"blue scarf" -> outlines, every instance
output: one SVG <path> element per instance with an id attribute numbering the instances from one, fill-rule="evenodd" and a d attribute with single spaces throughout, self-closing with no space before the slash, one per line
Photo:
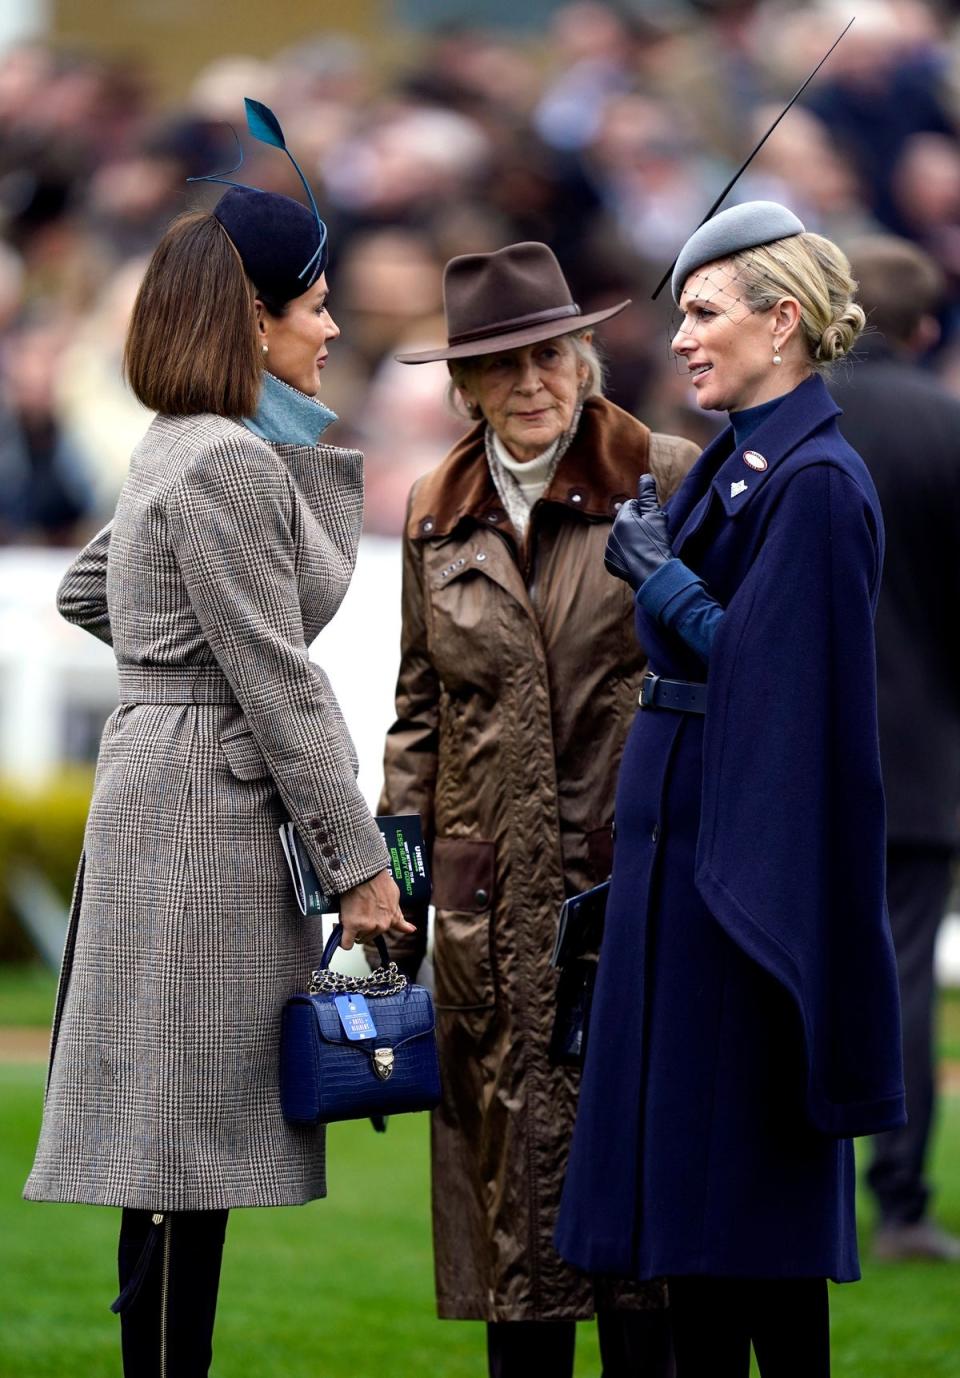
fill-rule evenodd
<path id="1" fill-rule="evenodd" d="M 327 427 L 338 419 L 337 415 L 321 402 L 292 387 L 265 370 L 259 404 L 253 417 L 244 418 L 244 425 L 259 437 L 274 443 L 316 446 Z"/>

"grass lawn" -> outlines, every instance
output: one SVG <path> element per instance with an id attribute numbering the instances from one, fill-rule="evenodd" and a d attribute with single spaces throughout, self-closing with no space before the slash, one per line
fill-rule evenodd
<path id="1" fill-rule="evenodd" d="M 10 964 L 0 963 L 0 1028 L 13 1026 L 47 1028 L 51 1025 L 56 991 L 56 976 L 40 964 Z"/>
<path id="2" fill-rule="evenodd" d="M 941 998 L 938 1024 L 940 1052 L 942 1057 L 948 1057 L 954 1060 L 960 1060 L 960 988 L 942 992 Z"/>
<path id="3" fill-rule="evenodd" d="M 428 1211 L 427 1122 L 423 1115 L 395 1118 L 385 1136 L 376 1136 L 365 1122 L 333 1127 L 328 1138 L 329 1200 L 300 1209 L 233 1212 L 228 1231 L 213 1372 L 216 1378 L 478 1378 L 485 1374 L 483 1329 L 479 1324 L 438 1322 L 434 1319 Z M 0 1065 L 0 1378 L 115 1378 L 119 1372 L 118 1323 L 107 1308 L 115 1293 L 114 1256 L 118 1211 L 24 1203 L 18 1196 L 32 1157 L 45 1073 L 39 1064 Z M 832 1289 L 834 1378 L 960 1378 L 960 1268 L 934 1265 L 874 1265 L 868 1257 L 868 1203 L 863 1199 L 864 1282 Z M 938 1211 L 945 1224 L 960 1234 L 960 1095 L 944 1099 L 934 1170 L 939 1187 Z M 18 982 L 0 971 L 0 1005 L 3 1023 L 47 1022 L 52 996 L 49 980 Z M 576 1378 L 600 1374 L 594 1328 L 582 1326 Z M 960 1001 L 949 1000 L 947 1012 L 951 1040 L 960 1039 Z M 42 1012 L 39 1021 L 25 1017 L 32 1008 Z"/>
<path id="4" fill-rule="evenodd" d="M 213 1372 L 219 1378 L 422 1378 L 462 1378 L 483 1372 L 484 1339 L 480 1325 L 437 1322 L 433 1313 L 431 1249 L 428 1214 L 427 1117 L 409 1116 L 393 1120 L 385 1136 L 377 1136 L 366 1122 L 339 1126 L 330 1131 L 328 1153 L 330 1199 L 304 1208 L 234 1211 L 229 1222 Z M 18 1197 L 32 1158 L 44 1077 L 42 1066 L 0 1065 L 0 1366 L 1 1378 L 117 1378 L 119 1326 L 107 1308 L 116 1294 L 115 1253 L 118 1210 L 26 1203 Z M 582 1375 L 597 1371 L 591 1348 L 584 1344 Z"/>

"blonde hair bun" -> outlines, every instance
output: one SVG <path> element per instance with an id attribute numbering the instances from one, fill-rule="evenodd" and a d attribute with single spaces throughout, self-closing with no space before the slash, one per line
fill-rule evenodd
<path id="1" fill-rule="evenodd" d="M 815 354 L 817 360 L 829 364 L 849 354 L 865 325 L 865 313 L 856 302 L 851 301 L 838 319 L 830 323 L 824 330 Z"/>

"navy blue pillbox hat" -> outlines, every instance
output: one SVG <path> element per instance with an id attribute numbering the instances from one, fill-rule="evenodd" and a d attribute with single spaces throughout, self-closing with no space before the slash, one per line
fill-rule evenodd
<path id="1" fill-rule="evenodd" d="M 311 210 L 288 196 L 237 186 L 228 190 L 216 205 L 213 212 L 237 249 L 246 272 L 258 291 L 277 303 L 285 303 L 299 296 L 325 272 L 328 258 L 326 236 L 321 243 L 317 220 Z M 301 275 L 304 265 L 311 263 L 309 281 Z"/>
<path id="2" fill-rule="evenodd" d="M 328 258 L 327 231 L 306 176 L 287 147 L 280 123 L 270 107 L 245 97 L 245 113 L 250 134 L 259 141 L 282 150 L 295 168 L 309 200 L 309 208 L 292 198 L 236 182 L 224 173 L 191 177 L 186 180 L 223 183 L 230 188 L 212 211 L 236 247 L 246 272 L 258 291 L 272 303 L 282 305 L 306 292 L 325 271 Z M 236 172 L 243 162 L 242 147 L 238 164 L 228 171 Z"/>

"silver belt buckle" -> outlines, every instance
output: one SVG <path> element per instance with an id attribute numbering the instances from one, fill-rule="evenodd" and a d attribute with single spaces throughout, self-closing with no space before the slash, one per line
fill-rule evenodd
<path id="1" fill-rule="evenodd" d="M 644 677 L 641 686 L 638 702 L 641 708 L 648 708 L 654 706 L 654 691 L 660 677 L 649 671 Z"/>

